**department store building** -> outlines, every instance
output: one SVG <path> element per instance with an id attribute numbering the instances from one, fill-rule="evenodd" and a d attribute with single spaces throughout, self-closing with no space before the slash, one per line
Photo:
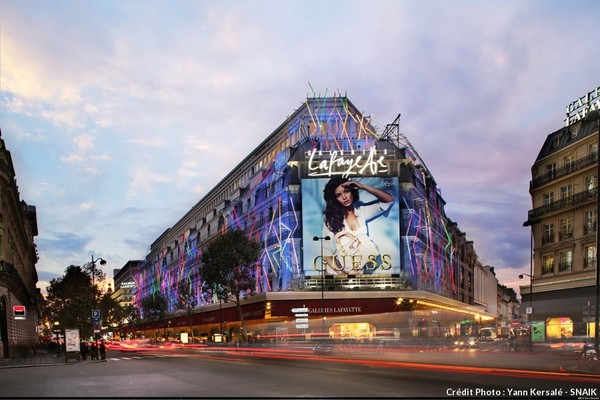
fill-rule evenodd
<path id="1" fill-rule="evenodd" d="M 179 220 L 154 241 L 135 278 L 134 303 L 139 306 L 144 298 L 159 294 L 167 300 L 169 317 L 158 321 L 147 321 L 127 330 L 148 337 L 178 337 L 181 333 L 213 339 L 222 333 L 229 341 L 241 335 L 239 317 L 234 304 L 220 302 L 209 292 L 203 292 L 198 268 L 202 249 L 214 236 L 228 230 L 240 229 L 262 244 L 262 254 L 255 268 L 256 294 L 246 297 L 241 305 L 250 339 L 322 335 L 333 337 L 371 338 L 386 335 L 397 338 L 465 335 L 475 334 L 481 326 L 495 326 L 497 280 L 479 262 L 472 243 L 444 213 L 445 203 L 430 172 L 408 140 L 400 131 L 399 117 L 380 131 L 344 96 L 319 98 L 309 98 Z M 346 178 L 385 192 L 394 198 L 381 212 L 366 221 L 368 235 L 353 237 L 349 246 L 325 228 L 323 210 L 325 205 L 324 188 L 331 179 Z M 176 308 L 180 287 L 193 287 L 197 305 L 193 314 Z M 360 190 L 360 203 L 364 209 L 379 200 L 367 190 Z M 323 259 L 331 256 L 337 262 L 324 268 Z M 364 252 L 348 253 L 353 244 Z"/>
<path id="2" fill-rule="evenodd" d="M 547 136 L 531 169 L 532 178 L 529 189 L 533 207 L 528 213 L 524 226 L 531 231 L 532 261 L 530 276 L 520 288 L 523 305 L 529 306 L 530 316 L 535 334 L 533 340 L 539 342 L 548 341 L 575 336 L 594 336 L 595 309 L 598 279 L 598 146 L 600 122 L 600 86 L 567 104 L 565 111 L 565 124 Z"/>

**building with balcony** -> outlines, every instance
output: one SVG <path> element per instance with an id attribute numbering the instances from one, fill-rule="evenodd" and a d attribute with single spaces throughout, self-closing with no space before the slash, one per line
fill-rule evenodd
<path id="1" fill-rule="evenodd" d="M 37 343 L 39 339 L 37 328 L 39 323 L 39 313 L 42 300 L 41 292 L 35 287 L 38 280 L 36 268 L 38 257 L 37 249 L 33 239 L 38 233 L 36 208 L 20 199 L 15 172 L 10 152 L 7 149 L 0 131 L 0 358 L 12 358 L 19 352 L 29 352 L 31 345 Z"/>
<path id="2" fill-rule="evenodd" d="M 500 337 L 507 338 L 512 330 L 522 326 L 522 322 L 527 320 L 526 316 L 521 315 L 521 304 L 514 289 L 506 287 L 506 286 L 498 283 L 497 294 L 497 306 L 498 308 L 496 322 Z"/>
<path id="3" fill-rule="evenodd" d="M 122 268 L 113 270 L 114 291 L 112 294 L 112 298 L 119 303 L 121 307 L 132 305 L 135 288 L 135 277 L 139 271 L 139 266 L 142 261 L 140 260 L 129 260 Z"/>
<path id="4" fill-rule="evenodd" d="M 496 309 L 486 310 L 487 299 L 482 296 L 475 301 L 475 273 L 478 263 L 473 245 L 444 212 L 445 203 L 429 170 L 399 128 L 399 117 L 381 131 L 344 96 L 310 98 L 261 143 L 179 220 L 152 243 L 136 277 L 134 302 L 139 308 L 146 297 L 159 296 L 165 298 L 170 317 L 163 321 L 149 321 L 134 328 L 148 336 L 175 336 L 193 326 L 191 336 L 224 334 L 231 338 L 239 333 L 239 319 L 234 304 L 220 303 L 212 293 L 203 291 L 198 267 L 202 250 L 212 238 L 228 229 L 239 229 L 262 244 L 262 254 L 254 272 L 256 295 L 246 298 L 243 304 L 243 313 L 251 337 L 285 334 L 304 335 L 322 334 L 339 337 L 374 337 L 384 331 L 397 337 L 458 335 L 473 333 L 482 322 L 494 320 Z M 357 230 L 324 218 L 325 195 L 343 179 L 351 179 L 375 190 L 360 190 L 356 215 L 364 220 Z M 197 307 L 196 315 L 177 318 L 183 311 L 177 309 L 181 281 L 193 289 Z M 294 310 L 305 310 L 300 322 L 295 322 Z M 465 320 L 477 321 L 469 326 L 460 323 Z"/>
<path id="5" fill-rule="evenodd" d="M 532 207 L 524 224 L 526 228 L 531 230 L 533 258 L 531 277 L 524 276 L 527 282 L 520 287 L 523 305 L 532 305 L 533 313 L 532 320 L 540 334 L 536 340 L 552 340 L 575 335 L 591 335 L 593 318 L 585 311 L 595 304 L 595 291 L 597 267 L 598 203 L 598 146 L 600 121 L 598 111 L 593 111 L 600 109 L 600 87 L 567 107 L 567 125 L 548 135 L 531 169 L 532 177 L 529 190 L 532 202 Z"/>

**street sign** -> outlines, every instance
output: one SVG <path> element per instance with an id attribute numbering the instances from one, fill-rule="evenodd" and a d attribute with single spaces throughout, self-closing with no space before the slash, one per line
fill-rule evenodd
<path id="1" fill-rule="evenodd" d="M 296 318 L 296 323 L 308 323 L 309 321 L 309 319 L 307 318 Z"/>
<path id="2" fill-rule="evenodd" d="M 298 313 L 300 314 L 295 314 L 296 317 L 307 317 L 310 315 L 307 313 Z"/>
<path id="3" fill-rule="evenodd" d="M 533 308 L 531 307 L 526 307 L 526 314 L 529 315 L 533 314 Z"/>
<path id="4" fill-rule="evenodd" d="M 101 310 L 92 310 L 92 319 L 100 319 L 101 316 L 100 311 Z"/>
<path id="5" fill-rule="evenodd" d="M 299 329 L 307 329 L 309 328 L 309 324 L 296 324 L 296 328 Z"/>
<path id="6" fill-rule="evenodd" d="M 26 311 L 25 306 L 21 305 L 17 305 L 13 306 L 13 313 L 14 319 L 23 320 L 24 320 L 26 315 Z"/>
<path id="7" fill-rule="evenodd" d="M 304 307 L 300 308 L 293 308 L 291 309 L 292 313 L 308 313 L 308 308 Z"/>

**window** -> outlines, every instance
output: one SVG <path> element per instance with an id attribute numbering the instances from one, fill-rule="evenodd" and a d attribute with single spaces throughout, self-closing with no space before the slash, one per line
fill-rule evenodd
<path id="1" fill-rule="evenodd" d="M 584 269 L 589 268 L 595 268 L 596 266 L 596 259 L 597 253 L 595 244 L 591 246 L 586 246 L 584 250 Z"/>
<path id="2" fill-rule="evenodd" d="M 572 218 L 568 217 L 566 218 L 562 218 L 560 221 L 560 228 L 559 239 L 562 240 L 571 239 L 573 238 L 573 234 L 572 229 L 573 229 L 572 222 Z"/>
<path id="3" fill-rule="evenodd" d="M 560 253 L 559 273 L 560 272 L 564 272 L 571 271 L 572 269 L 572 252 L 570 249 L 569 251 L 565 251 Z"/>
<path id="4" fill-rule="evenodd" d="M 594 193 L 597 187 L 597 176 L 595 175 L 591 176 L 587 176 L 585 186 L 586 190 L 592 193 Z"/>
<path id="5" fill-rule="evenodd" d="M 559 137 L 555 137 L 553 141 L 553 146 L 554 148 L 558 148 L 560 144 L 560 139 Z"/>
<path id="6" fill-rule="evenodd" d="M 572 187 L 572 185 L 571 184 L 561 187 L 561 199 L 568 199 L 572 198 L 573 194 Z"/>
<path id="7" fill-rule="evenodd" d="M 552 274 L 554 269 L 554 260 L 553 256 L 543 256 L 542 275 Z"/>
<path id="8" fill-rule="evenodd" d="M 584 214 L 584 234 L 586 235 L 595 233 L 597 228 L 596 229 L 597 223 L 597 214 L 596 210 L 587 210 Z"/>
<path id="9" fill-rule="evenodd" d="M 554 243 L 554 228 L 553 224 L 544 224 L 543 226 L 543 230 L 542 243 L 543 245 L 547 244 Z"/>
<path id="10" fill-rule="evenodd" d="M 574 160 L 574 158 L 572 154 L 569 154 L 565 156 L 563 160 L 564 164 L 566 170 L 571 171 L 573 166 Z"/>
<path id="11" fill-rule="evenodd" d="M 598 143 L 596 142 L 591 144 L 588 147 L 588 154 L 590 155 L 597 154 L 598 150 Z"/>
<path id="12" fill-rule="evenodd" d="M 544 205 L 548 205 L 554 202 L 554 194 L 553 192 L 549 192 L 544 194 Z"/>
<path id="13" fill-rule="evenodd" d="M 553 162 L 546 165 L 546 174 L 549 175 L 551 176 L 549 177 L 554 177 L 556 173 L 556 162 Z"/>

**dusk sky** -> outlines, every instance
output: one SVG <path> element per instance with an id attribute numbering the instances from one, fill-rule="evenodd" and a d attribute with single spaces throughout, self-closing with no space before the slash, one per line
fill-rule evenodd
<path id="1" fill-rule="evenodd" d="M 131 259 L 144 259 L 152 242 L 194 206 L 202 197 L 306 100 L 307 96 L 346 95 L 357 108 L 372 117 L 380 132 L 401 113 L 400 129 L 421 156 L 442 191 L 447 214 L 473 242 L 481 262 L 495 267 L 499 282 L 519 291 L 518 273 L 530 271 L 530 230 L 522 227 L 532 203 L 528 192 L 531 168 L 547 135 L 564 126 L 565 106 L 600 85 L 599 4 L 596 0 L 492 1 L 479 0 L 233 1 L 0 0 L 0 129 L 14 162 L 21 199 L 37 207 L 38 287 L 45 289 L 50 279 L 63 275 L 67 265 L 83 265 L 93 257 L 108 260 L 103 270 L 110 274 Z"/>

